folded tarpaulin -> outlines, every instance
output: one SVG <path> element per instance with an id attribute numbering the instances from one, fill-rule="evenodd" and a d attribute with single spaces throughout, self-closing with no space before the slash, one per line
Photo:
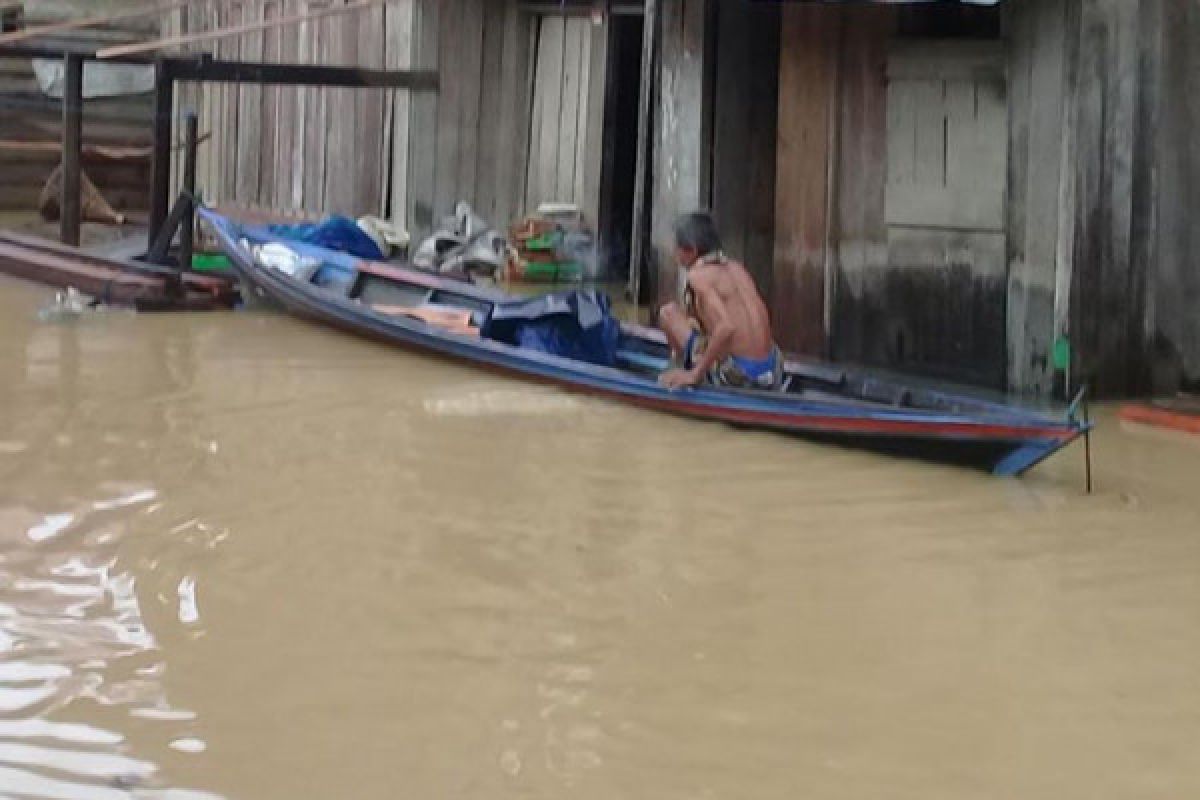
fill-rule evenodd
<path id="1" fill-rule="evenodd" d="M 386 257 L 374 239 L 361 229 L 355 221 L 346 217 L 333 215 L 316 224 L 280 224 L 268 226 L 269 232 L 280 237 L 345 253 L 369 260 L 381 260 Z"/>
<path id="2" fill-rule="evenodd" d="M 620 325 L 611 312 L 611 304 L 607 295 L 589 290 L 576 290 L 549 294 L 523 301 L 500 303 L 495 306 L 482 327 L 481 333 L 483 337 L 537 351 L 606 366 L 615 364 Z"/>

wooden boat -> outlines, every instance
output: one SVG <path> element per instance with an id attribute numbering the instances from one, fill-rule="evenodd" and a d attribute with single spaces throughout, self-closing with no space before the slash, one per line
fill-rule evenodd
<path id="1" fill-rule="evenodd" d="M 782 391 L 738 390 L 710 387 L 668 391 L 656 379 L 668 364 L 668 347 L 659 332 L 632 325 L 621 325 L 615 368 L 544 353 L 481 337 L 479 323 L 514 298 L 499 292 L 408 268 L 362 261 L 344 254 L 278 239 L 263 228 L 245 226 L 208 210 L 200 211 L 244 283 L 253 291 L 296 314 L 370 338 L 585 393 L 613 398 L 644 408 L 902 454 L 978 466 L 1002 476 L 1020 475 L 1085 433 L 1090 426 L 1078 417 L 1078 403 L 1060 413 L 1024 409 L 967 393 L 829 364 L 789 361 Z M 260 262 L 255 248 L 281 243 L 316 266 L 293 273 Z"/>

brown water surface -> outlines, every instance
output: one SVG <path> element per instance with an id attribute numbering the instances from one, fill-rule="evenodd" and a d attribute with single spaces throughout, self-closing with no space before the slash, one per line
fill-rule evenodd
<path id="1" fill-rule="evenodd" d="M 0 280 L 0 798 L 656 798 L 913 798 L 1186 798 L 1200 795 L 1200 448 L 1196 440 L 1123 426 L 1106 414 L 1095 442 L 1098 494 L 1083 497 L 1082 449 L 1071 449 L 1019 482 L 683 420 L 535 387 L 377 346 L 269 313 L 143 316 L 115 312 L 41 322 L 49 291 Z"/>

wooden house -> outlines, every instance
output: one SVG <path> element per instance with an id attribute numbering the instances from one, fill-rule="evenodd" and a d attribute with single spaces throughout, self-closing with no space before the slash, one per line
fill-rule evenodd
<path id="1" fill-rule="evenodd" d="M 1200 9 L 1193 0 L 938 0 L 918 3 L 773 0 L 390 0 L 353 15 L 203 44 L 221 58 L 438 70 L 440 89 L 432 94 L 222 85 L 184 89 L 179 103 L 202 111 L 201 185 L 209 199 L 292 209 L 390 214 L 418 237 L 463 199 L 500 227 L 546 201 L 577 203 L 595 224 L 612 264 L 639 263 L 630 281 L 659 302 L 673 295 L 672 223 L 679 211 L 713 208 L 730 253 L 746 261 L 769 301 L 778 338 L 789 349 L 1041 394 L 1069 392 L 1086 379 L 1107 393 L 1171 388 L 1200 380 L 1200 270 L 1191 257 L 1200 234 L 1188 218 L 1200 191 L 1195 130 Z M 302 13 L 309 0 L 193 7 L 170 23 L 179 30 Z"/>
<path id="2" fill-rule="evenodd" d="M 764 3 L 753 0 L 662 0 L 651 227 L 657 295 L 664 300 L 675 288 L 670 225 L 676 212 L 706 205 L 714 210 L 731 253 L 746 260 L 769 300 L 778 337 L 792 349 L 1042 394 L 1090 380 L 1104 393 L 1168 390 L 1200 378 L 1200 267 L 1193 257 L 1200 233 L 1188 217 L 1200 191 L 1200 148 L 1192 132 L 1200 104 L 1195 93 L 1200 6 L 1187 0 L 1006 0 L 988 6 L 957 3 Z"/>

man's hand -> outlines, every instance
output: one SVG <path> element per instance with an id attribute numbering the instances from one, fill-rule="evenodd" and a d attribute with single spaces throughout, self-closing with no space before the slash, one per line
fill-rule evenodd
<path id="1" fill-rule="evenodd" d="M 659 379 L 660 385 L 672 390 L 687 387 L 697 386 L 702 381 L 703 375 L 693 370 L 672 369 L 662 374 Z"/>

